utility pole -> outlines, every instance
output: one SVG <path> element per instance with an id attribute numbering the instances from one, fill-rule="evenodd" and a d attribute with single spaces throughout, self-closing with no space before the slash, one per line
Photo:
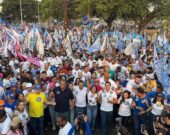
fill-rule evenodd
<path id="1" fill-rule="evenodd" d="M 20 0 L 20 12 L 21 24 L 23 24 L 23 19 L 22 6 L 22 1 Z"/>
<path id="2" fill-rule="evenodd" d="M 40 3 L 38 1 L 38 23 L 40 23 L 40 14 L 39 7 Z"/>

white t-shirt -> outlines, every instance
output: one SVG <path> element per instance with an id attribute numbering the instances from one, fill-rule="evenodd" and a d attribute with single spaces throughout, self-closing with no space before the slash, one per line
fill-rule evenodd
<path id="1" fill-rule="evenodd" d="M 158 103 L 154 103 L 153 102 L 152 107 L 151 113 L 157 116 L 160 116 L 162 114 L 164 107 L 162 104 L 157 102 Z"/>
<path id="2" fill-rule="evenodd" d="M 87 95 L 88 99 L 88 103 L 90 106 L 94 106 L 97 105 L 97 100 L 96 102 L 97 94 L 93 95 L 92 96 L 92 92 L 90 90 L 88 93 L 88 97 Z"/>
<path id="3" fill-rule="evenodd" d="M 127 83 L 126 88 L 129 92 L 130 91 L 132 96 L 135 96 L 135 94 L 133 90 L 133 87 L 138 87 L 144 85 L 142 83 L 138 84 L 136 84 L 134 80 L 131 80 Z"/>
<path id="4" fill-rule="evenodd" d="M 131 110 L 132 98 L 128 98 L 130 99 L 124 99 L 126 100 L 122 103 L 120 105 L 118 114 L 121 116 L 130 116 L 131 114 Z M 121 98 L 120 98 L 118 102 L 120 102 Z"/>
<path id="5" fill-rule="evenodd" d="M 11 108 L 4 107 L 6 108 L 5 109 L 6 112 L 9 116 L 11 119 L 13 116 L 13 112 Z"/>
<path id="6" fill-rule="evenodd" d="M 21 62 L 22 67 L 22 71 L 27 70 L 25 71 L 29 71 L 29 67 L 30 63 L 27 61 L 25 62 Z"/>
<path id="7" fill-rule="evenodd" d="M 116 63 L 115 64 L 111 64 L 110 62 L 109 66 L 110 64 L 110 69 L 116 71 L 117 67 L 121 65 Z"/>
<path id="8" fill-rule="evenodd" d="M 3 87 L 0 86 L 0 99 L 3 99 L 4 95 L 6 98 L 6 95 Z"/>
<path id="9" fill-rule="evenodd" d="M 82 71 L 78 69 L 78 70 L 73 69 L 72 72 L 72 74 L 75 78 L 78 77 L 78 73 Z"/>
<path id="10" fill-rule="evenodd" d="M 14 61 L 12 59 L 9 63 L 10 68 L 11 67 L 14 67 Z"/>
<path id="11" fill-rule="evenodd" d="M 69 132 L 72 126 L 71 125 L 68 121 L 67 123 L 64 127 L 59 129 L 59 134 L 57 135 L 67 135 Z"/>
<path id="12" fill-rule="evenodd" d="M 86 107 L 86 97 L 87 93 L 87 89 L 85 86 L 81 91 L 78 86 L 75 86 L 74 90 L 75 89 L 76 106 L 79 107 Z"/>
<path id="13" fill-rule="evenodd" d="M 3 86 L 7 88 L 8 88 L 12 85 L 11 84 L 10 80 L 6 79 L 3 79 Z"/>
<path id="14" fill-rule="evenodd" d="M 91 68 L 92 68 L 93 62 L 94 61 L 88 60 L 89 66 Z"/>
<path id="15" fill-rule="evenodd" d="M 26 110 L 25 110 L 21 113 L 18 112 L 18 115 L 22 123 L 23 122 L 27 122 L 29 118 L 28 114 Z"/>
<path id="16" fill-rule="evenodd" d="M 0 123 L 0 134 L 8 134 L 6 133 L 10 130 L 11 124 L 11 120 L 9 116 L 7 114 L 7 117 L 3 123 Z"/>
<path id="17" fill-rule="evenodd" d="M 113 111 L 113 104 L 107 102 L 110 100 L 112 100 L 114 99 L 112 98 L 117 99 L 117 96 L 115 92 L 111 90 L 107 91 L 109 92 L 104 91 L 100 91 L 99 94 L 100 95 L 102 95 L 102 100 L 100 110 L 108 112 Z"/>
<path id="18" fill-rule="evenodd" d="M 85 73 L 84 71 L 83 73 L 83 77 L 86 78 L 91 78 L 91 73 L 89 72 Z"/>

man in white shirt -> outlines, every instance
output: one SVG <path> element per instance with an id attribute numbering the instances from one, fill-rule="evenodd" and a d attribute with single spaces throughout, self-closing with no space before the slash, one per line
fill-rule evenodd
<path id="1" fill-rule="evenodd" d="M 138 87 L 142 86 L 141 80 L 142 82 L 142 77 L 138 75 L 136 75 L 135 78 L 135 80 L 131 80 L 127 83 L 126 88 L 129 92 L 130 91 L 132 96 L 135 96 L 135 93 L 134 88 L 138 88 Z"/>
<path id="2" fill-rule="evenodd" d="M 84 87 L 84 83 L 81 79 L 78 84 L 78 86 L 75 86 L 75 93 L 76 103 L 76 107 L 81 108 L 86 108 L 86 101 L 87 89 L 88 88 Z"/>
<path id="3" fill-rule="evenodd" d="M 86 101 L 87 89 L 88 88 L 84 87 L 84 83 L 81 79 L 78 84 L 79 85 L 75 87 L 75 96 L 76 102 L 75 100 L 76 111 L 75 109 L 76 113 L 76 117 L 79 118 L 80 122 L 80 129 L 83 129 L 83 121 L 80 120 L 82 120 L 81 117 L 83 114 L 86 114 Z"/>
<path id="4" fill-rule="evenodd" d="M 72 126 L 71 125 L 66 119 L 66 117 L 62 116 L 58 116 L 57 119 L 56 123 L 59 128 L 60 128 L 59 131 L 58 135 L 67 135 L 70 130 Z"/>
<path id="5" fill-rule="evenodd" d="M 107 81 L 111 83 L 111 88 L 115 88 L 116 90 L 117 86 L 116 83 L 111 79 L 110 78 L 110 74 L 106 72 L 105 74 L 104 72 L 104 77 L 100 78 L 100 87 L 101 85 L 103 89 L 105 86 L 105 84 Z"/>
<path id="6" fill-rule="evenodd" d="M 109 133 L 108 134 L 110 123 L 111 121 L 109 120 L 112 120 L 113 104 L 114 99 L 117 99 L 117 96 L 115 92 L 113 91 L 112 91 L 111 87 L 111 83 L 107 81 L 105 84 L 105 88 L 104 90 L 99 92 L 99 97 L 101 104 L 100 109 L 101 113 L 100 111 L 101 117 L 101 131 L 102 135 L 108 135 Z"/>
<path id="7" fill-rule="evenodd" d="M 72 74 L 75 78 L 78 77 L 78 74 L 81 70 L 80 69 L 80 64 L 77 63 L 75 66 L 76 67 L 72 70 Z"/>

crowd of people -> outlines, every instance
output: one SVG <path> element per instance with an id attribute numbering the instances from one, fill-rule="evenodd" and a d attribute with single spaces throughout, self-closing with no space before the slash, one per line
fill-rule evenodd
<path id="1" fill-rule="evenodd" d="M 118 132 L 122 135 L 142 135 L 170 135 L 170 95 L 164 88 L 157 76 L 151 64 L 153 61 L 153 47 L 152 45 L 146 48 L 146 53 L 149 58 L 149 61 L 140 57 L 135 58 L 120 51 L 116 51 L 112 54 L 108 55 L 99 52 L 95 53 L 88 53 L 87 50 L 83 50 L 79 51 L 76 47 L 74 42 L 72 42 L 73 53 L 68 56 L 67 52 L 62 44 L 55 50 L 48 51 L 48 53 L 40 58 L 40 65 L 26 61 L 21 61 L 18 57 L 10 56 L 6 57 L 0 56 L 0 134 L 7 135 L 44 135 L 44 130 L 53 130 L 58 132 L 58 135 L 72 135 L 76 133 L 89 135 L 97 133 L 103 135 L 109 135 L 113 134 L 113 128 L 119 117 L 121 125 Z M 170 64 L 170 54 L 167 54 L 167 63 Z M 143 53 L 138 51 L 139 56 Z"/>

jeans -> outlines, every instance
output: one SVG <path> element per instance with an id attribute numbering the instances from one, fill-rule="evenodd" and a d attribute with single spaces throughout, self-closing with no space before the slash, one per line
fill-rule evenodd
<path id="1" fill-rule="evenodd" d="M 95 106 L 90 106 L 90 104 L 87 108 L 87 113 L 88 121 L 92 129 L 94 129 L 96 119 L 97 113 L 97 108 L 98 110 L 97 105 Z"/>
<path id="2" fill-rule="evenodd" d="M 70 123 L 73 124 L 74 124 L 75 112 L 74 108 L 72 109 L 70 109 Z"/>
<path id="3" fill-rule="evenodd" d="M 43 131 L 43 123 L 44 117 L 34 118 L 36 117 L 30 117 L 30 122 L 29 120 L 31 128 L 33 134 L 36 135 L 43 135 L 44 134 Z"/>
<path id="4" fill-rule="evenodd" d="M 47 128 L 48 127 L 48 123 L 52 122 L 50 120 L 50 115 L 48 105 L 45 109 L 44 107 L 44 127 Z"/>
<path id="5" fill-rule="evenodd" d="M 130 116 L 120 116 L 122 120 L 122 125 L 126 127 L 130 126 L 129 125 L 129 122 Z"/>
<path id="6" fill-rule="evenodd" d="M 112 117 L 112 111 L 110 112 L 102 111 L 102 109 L 100 113 L 101 115 L 101 135 L 109 135 L 109 132 L 108 132 L 110 128 Z"/>
<path id="7" fill-rule="evenodd" d="M 62 116 L 66 117 L 67 122 L 68 121 L 70 120 L 69 114 L 69 111 L 65 112 L 62 113 L 60 112 L 56 112 L 56 119 L 58 116 Z"/>
<path id="8" fill-rule="evenodd" d="M 134 120 L 135 130 L 135 135 L 141 135 L 141 124 L 144 124 L 144 118 L 145 120 L 144 115 L 142 115 L 134 114 L 133 116 Z"/>
<path id="9" fill-rule="evenodd" d="M 55 106 L 49 106 L 49 111 L 51 119 L 52 125 L 54 128 L 56 125 L 56 119 Z"/>

